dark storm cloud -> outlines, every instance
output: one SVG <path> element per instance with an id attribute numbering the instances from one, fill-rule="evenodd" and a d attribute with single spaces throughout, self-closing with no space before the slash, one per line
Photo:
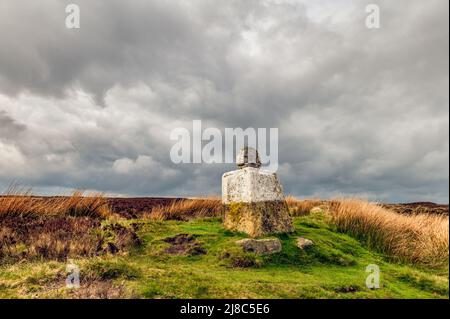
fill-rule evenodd
<path id="1" fill-rule="evenodd" d="M 364 25 L 366 1 L 146 1 L 76 1 L 81 10 L 81 29 L 66 30 L 64 22 L 66 1 L 42 1 L 3 1 L 0 10 L 0 185 L 15 179 L 38 188 L 81 187 L 119 193 L 147 195 L 153 194 L 194 195 L 220 192 L 220 175 L 232 165 L 173 165 L 169 158 L 171 143 L 167 136 L 174 127 L 191 125 L 193 119 L 202 119 L 205 127 L 279 127 L 280 175 L 287 192 L 302 196 L 331 196 L 341 194 L 361 194 L 375 199 L 396 201 L 417 200 L 448 201 L 448 1 L 375 1 L 381 8 L 381 30 L 369 30 Z"/>
<path id="2" fill-rule="evenodd" d="M 13 139 L 19 135 L 22 131 L 26 129 L 25 125 L 16 122 L 16 121 L 6 114 L 6 112 L 0 110 L 0 138 L 9 139 Z"/>

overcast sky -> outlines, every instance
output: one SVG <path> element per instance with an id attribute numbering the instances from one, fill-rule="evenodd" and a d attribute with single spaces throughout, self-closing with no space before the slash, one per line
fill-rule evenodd
<path id="1" fill-rule="evenodd" d="M 388 0 L 384 1 L 318 0 L 153 1 L 85 0 L 1 0 L 0 5 L 0 191 L 5 190 L 12 182 L 31 187 L 37 193 L 62 193 L 79 188 L 129 196 L 173 195 L 178 196 L 220 194 L 221 175 L 235 166 L 230 164 L 172 164 L 169 155 L 172 144 L 169 135 L 174 127 L 192 127 L 192 120 L 201 119 L 204 127 L 279 128 L 279 176 L 286 192 L 301 197 L 328 197 L 350 195 L 391 202 L 428 201 L 449 203 L 449 21 L 447 0 Z M 365 25 L 366 3 L 378 3 L 381 10 L 381 29 L 368 29 Z M 65 6 L 76 2 L 81 8 L 81 29 L 66 29 Z"/>

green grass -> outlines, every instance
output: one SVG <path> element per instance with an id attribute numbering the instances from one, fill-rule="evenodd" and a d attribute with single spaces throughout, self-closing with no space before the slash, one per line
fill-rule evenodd
<path id="1" fill-rule="evenodd" d="M 220 219 L 198 219 L 186 222 L 170 221 L 159 222 L 147 221 L 136 221 L 142 224 L 139 234 L 143 241 L 143 245 L 123 255 L 74 260 L 81 270 L 81 286 L 87 280 L 110 281 L 113 285 L 121 285 L 124 289 L 123 297 L 150 298 L 449 298 L 448 266 L 437 269 L 428 269 L 414 265 L 394 263 L 382 255 L 368 249 L 356 239 L 337 232 L 326 222 L 320 212 L 302 217 L 296 217 L 294 221 L 296 233 L 278 236 L 284 246 L 282 252 L 267 256 L 256 256 L 240 251 L 234 242 L 247 236 L 223 230 Z M 22 298 L 71 297 L 72 292 L 64 287 L 65 263 L 38 261 L 0 267 L 0 298 Z M 207 253 L 193 256 L 169 255 L 164 250 L 171 245 L 162 239 L 182 233 L 192 234 Z M 368 274 L 365 270 L 370 263 L 381 267 L 380 289 L 368 289 L 365 284 Z M 299 235 L 313 240 L 315 245 L 303 251 L 296 247 L 295 239 Z M 241 264 L 248 267 L 235 267 Z"/>

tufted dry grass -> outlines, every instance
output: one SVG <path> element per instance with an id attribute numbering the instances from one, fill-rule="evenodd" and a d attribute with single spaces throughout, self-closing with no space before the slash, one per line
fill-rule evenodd
<path id="1" fill-rule="evenodd" d="M 422 264 L 432 266 L 438 266 L 448 264 L 449 258 L 449 216 L 429 214 L 401 215 L 375 204 L 357 199 L 339 199 L 330 202 L 327 212 L 331 219 L 332 223 L 336 225 L 338 230 L 360 239 L 372 248 L 384 253 L 396 260 Z"/>
<path id="2" fill-rule="evenodd" d="M 105 218 L 110 215 L 110 210 L 107 203 L 102 194 L 97 193 L 86 195 L 81 191 L 75 191 L 71 196 L 57 197 L 41 197 L 33 196 L 30 191 L 23 192 L 11 189 L 4 195 L 0 196 L 0 218 L 27 217 L 62 216 Z"/>
<path id="3" fill-rule="evenodd" d="M 144 213 L 144 218 L 161 221 L 166 220 L 188 220 L 193 218 L 216 217 L 221 216 L 222 208 L 221 199 L 217 197 L 209 197 L 211 198 L 189 199 L 184 199 L 178 200 L 168 205 L 160 205 L 153 207 L 151 211 Z"/>
<path id="4" fill-rule="evenodd" d="M 294 216 L 303 216 L 308 215 L 313 208 L 319 207 L 324 208 L 327 204 L 327 202 L 323 200 L 317 199 L 308 199 L 300 200 L 296 198 L 293 196 L 287 196 L 286 199 L 287 204 L 291 215 Z"/>

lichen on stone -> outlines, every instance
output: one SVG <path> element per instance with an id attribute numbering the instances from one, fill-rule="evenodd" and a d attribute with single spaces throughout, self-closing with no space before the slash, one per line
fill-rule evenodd
<path id="1" fill-rule="evenodd" d="M 265 201 L 267 202 L 247 203 L 232 203 L 224 205 L 224 226 L 227 230 L 244 232 L 253 237 L 263 236 L 272 233 L 281 233 L 292 232 L 293 228 L 288 211 L 287 204 L 283 201 Z"/>

